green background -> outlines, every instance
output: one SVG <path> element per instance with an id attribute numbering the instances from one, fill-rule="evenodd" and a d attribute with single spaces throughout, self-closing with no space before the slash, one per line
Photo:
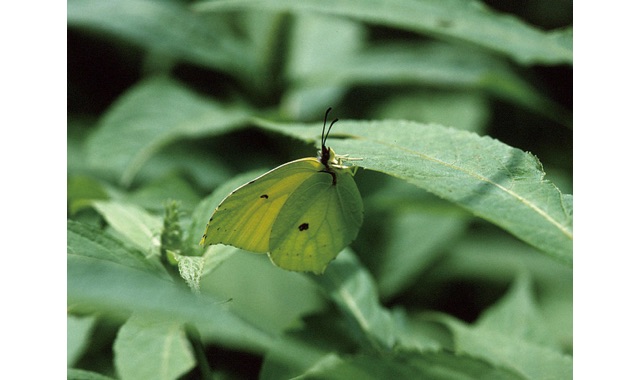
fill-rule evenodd
<path id="1" fill-rule="evenodd" d="M 572 378 L 572 297 L 572 2 L 502 2 L 402 0 L 376 1 L 68 1 L 67 258 L 67 377 L 79 379 L 268 378 Z M 272 265 L 266 257 L 219 245 L 205 250 L 196 246 L 214 207 L 233 188 L 287 161 L 316 154 L 323 115 L 328 106 L 339 120 L 328 143 L 337 153 L 362 158 L 355 178 L 365 203 L 364 223 L 355 242 L 332 262 L 323 276 L 286 272 Z"/>

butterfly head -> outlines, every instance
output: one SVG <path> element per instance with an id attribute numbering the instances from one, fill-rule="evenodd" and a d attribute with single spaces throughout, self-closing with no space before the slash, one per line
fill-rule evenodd
<path id="1" fill-rule="evenodd" d="M 321 140 L 321 150 L 318 151 L 317 159 L 325 166 L 326 170 L 331 171 L 335 169 L 348 169 L 353 174 L 355 174 L 356 167 L 348 166 L 343 164 L 343 161 L 360 160 L 360 158 L 351 158 L 346 155 L 339 155 L 331 148 L 326 146 L 326 142 L 332 126 L 339 120 L 337 118 L 332 121 L 328 129 L 326 129 L 326 123 L 328 114 L 332 108 L 328 108 L 325 114 L 324 122 Z"/>
<path id="2" fill-rule="evenodd" d="M 337 118 L 332 121 L 328 129 L 327 128 L 325 133 L 326 124 L 328 115 L 331 110 L 331 106 L 326 111 L 325 115 L 322 134 L 321 139 L 321 149 L 318 153 L 318 158 L 321 163 L 327 167 L 332 166 L 340 165 L 339 159 L 336 156 L 335 152 L 331 148 L 326 146 L 326 142 L 329 134 L 332 127 L 338 120 Z"/>

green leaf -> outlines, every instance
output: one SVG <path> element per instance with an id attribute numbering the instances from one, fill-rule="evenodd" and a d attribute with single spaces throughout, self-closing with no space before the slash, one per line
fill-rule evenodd
<path id="1" fill-rule="evenodd" d="M 367 239 L 357 239 L 352 246 L 356 252 L 366 253 L 359 256 L 375 277 L 382 298 L 390 298 L 415 283 L 418 276 L 436 260 L 459 238 L 468 222 L 470 215 L 451 203 L 440 199 L 415 186 L 373 171 L 362 171 L 358 173 L 359 185 L 361 189 L 375 189 L 373 193 L 364 198 L 367 221 L 359 233 Z"/>
<path id="2" fill-rule="evenodd" d="M 182 140 L 162 148 L 146 160 L 134 176 L 136 184 L 144 184 L 143 186 L 149 186 L 160 185 L 160 182 L 173 176 L 179 176 L 188 180 L 194 188 L 210 189 L 218 186 L 230 177 L 231 169 L 226 162 L 219 161 L 222 157 L 205 142 L 189 140 Z M 177 194 L 171 198 L 183 199 L 180 195 L 183 191 L 178 187 L 174 190 Z M 123 174 L 114 172 L 117 176 Z M 144 203 L 145 199 L 139 199 Z M 140 190 L 145 190 L 142 186 Z M 173 183 L 174 187 L 178 184 Z"/>
<path id="3" fill-rule="evenodd" d="M 392 317 L 388 310 L 381 306 L 379 302 L 375 284 L 371 276 L 358 261 L 355 255 L 347 249 L 342 251 L 334 261 L 330 263 L 322 276 L 309 275 L 309 277 L 319 285 L 336 304 L 343 314 L 349 318 L 354 327 L 353 331 L 366 347 L 371 347 L 379 351 L 391 350 L 397 338 Z"/>
<path id="4" fill-rule="evenodd" d="M 545 347 L 523 341 L 517 341 L 507 336 L 480 330 L 475 331 L 461 324 L 451 322 L 447 325 L 452 329 L 460 351 L 470 355 L 484 358 L 488 361 L 504 365 L 508 365 L 529 378 L 536 379 L 571 379 L 573 364 L 571 357 Z"/>
<path id="5" fill-rule="evenodd" d="M 389 236 L 389 243 L 385 250 L 385 254 L 381 259 L 376 269 L 380 291 L 384 297 L 388 297 L 399 292 L 412 284 L 420 274 L 437 256 L 441 247 L 445 246 L 462 233 L 463 229 L 466 225 L 465 221 L 456 215 L 439 215 L 427 212 L 421 206 L 413 210 L 404 210 L 393 215 L 386 219 Z M 433 237 L 425 240 L 426 233 Z"/>
<path id="6" fill-rule="evenodd" d="M 90 335 L 94 325 L 96 318 L 92 316 L 88 317 L 78 317 L 71 315 L 67 315 L 67 366 L 72 367 L 77 360 L 82 354 L 91 337 Z"/>
<path id="7" fill-rule="evenodd" d="M 186 89 L 174 81 L 163 78 L 153 78 L 140 83 L 120 98 L 102 118 L 94 134 L 88 139 L 86 147 L 90 164 L 96 169 L 119 175 L 123 185 L 129 185 L 144 163 L 166 145 L 179 139 L 192 138 L 221 133 L 246 122 L 248 117 L 245 112 L 216 104 Z"/>
<path id="8" fill-rule="evenodd" d="M 431 275 L 432 282 L 444 282 L 464 280 L 476 282 L 487 282 L 509 284 L 519 272 L 526 271 L 532 275 L 540 291 L 555 294 L 562 291 L 570 290 L 572 286 L 572 269 L 565 266 L 547 256 L 542 256 L 532 247 L 502 234 L 484 233 L 467 233 L 464 239 L 459 240 L 449 248 L 449 254 L 440 262 Z"/>
<path id="9" fill-rule="evenodd" d="M 206 252 L 213 251 L 212 256 L 221 255 L 228 255 L 224 260 L 224 264 L 219 266 L 211 275 L 203 276 L 201 283 L 201 290 L 203 294 L 211 294 L 223 300 L 229 300 L 225 307 L 230 311 L 264 330 L 274 334 L 280 334 L 289 329 L 300 325 L 300 321 L 304 315 L 314 312 L 321 308 L 324 304 L 322 296 L 318 294 L 316 287 L 307 277 L 297 272 L 285 271 L 273 265 L 267 256 L 240 250 L 234 247 L 221 245 L 213 245 Z"/>
<path id="10" fill-rule="evenodd" d="M 144 272 L 106 261 L 73 255 L 67 255 L 67 303 L 96 311 L 120 320 L 132 312 L 140 315 L 193 324 L 205 341 L 212 340 L 222 346 L 256 352 L 262 352 L 270 345 L 274 338 L 271 334 L 258 328 L 227 310 L 222 301 L 209 296 L 193 294 L 186 288 Z"/>
<path id="11" fill-rule="evenodd" d="M 305 83 L 300 83 L 300 80 L 319 72 L 326 72 L 325 67 L 331 67 L 336 68 L 336 62 L 340 62 L 359 51 L 364 44 L 366 38 L 364 25 L 353 20 L 315 14 L 300 14 L 292 18 L 287 58 L 285 69 L 287 78 L 291 83 L 284 95 L 279 109 L 291 119 L 302 120 L 315 119 L 325 111 L 328 103 L 335 103 L 348 91 L 347 82 L 331 81 L 327 83 L 314 83 L 310 85 Z"/>
<path id="12" fill-rule="evenodd" d="M 353 337 L 353 326 L 347 322 L 347 317 L 334 308 L 326 308 L 322 311 L 305 316 L 300 325 L 290 329 L 283 334 L 284 339 L 274 342 L 265 356 L 261 368 L 260 378 L 265 380 L 272 379 L 291 379 L 305 372 L 330 353 L 340 353 L 354 352 L 357 348 L 359 343 Z"/>
<path id="13" fill-rule="evenodd" d="M 83 145 L 88 133 L 93 125 L 95 124 L 95 120 L 86 116 L 80 116 L 72 113 L 68 113 L 67 118 L 67 153 L 66 160 L 68 177 L 71 177 L 75 175 L 86 175 L 86 153 L 83 149 Z M 69 94 L 71 99 L 73 90 L 70 88 Z"/>
<path id="14" fill-rule="evenodd" d="M 114 344 L 115 363 L 118 373 L 123 380 L 130 379 L 161 379 L 165 380 L 176 379 L 194 367 L 195 361 L 192 348 L 181 323 L 179 322 L 134 315 L 121 327 Z"/>
<path id="15" fill-rule="evenodd" d="M 302 326 L 291 329 L 285 334 L 286 338 L 274 343 L 265 357 L 261 371 L 261 379 L 273 379 L 294 378 L 302 373 L 306 373 L 321 364 L 327 355 L 340 353 L 345 359 L 356 352 L 387 357 L 402 350 L 421 352 L 436 351 L 442 348 L 426 329 L 419 329 L 408 326 L 402 312 L 393 311 L 391 323 L 398 339 L 392 351 L 374 349 L 368 344 L 362 348 L 362 342 L 354 331 L 354 326 L 351 322 L 352 318 L 348 313 L 339 313 L 334 309 L 329 309 L 320 313 L 311 315 L 306 317 Z M 438 325 L 439 330 L 443 328 Z"/>
<path id="16" fill-rule="evenodd" d="M 67 371 L 67 380 L 114 380 L 114 378 L 110 377 L 94 372 L 79 369 L 75 369 L 69 368 Z"/>
<path id="17" fill-rule="evenodd" d="M 113 0 L 109 1 L 91 0 L 69 0 L 67 4 L 67 22 L 69 26 L 99 31 L 130 41 L 147 49 L 177 59 L 185 60 L 209 67 L 230 72 L 250 73 L 254 71 L 246 58 L 253 51 L 248 45 L 234 36 L 230 27 L 223 17 L 204 17 L 193 12 L 176 2 L 137 0 Z"/>
<path id="18" fill-rule="evenodd" d="M 447 328 L 440 323 L 422 318 L 422 314 L 414 313 L 409 315 L 399 307 L 393 310 L 393 314 L 399 333 L 399 344 L 397 348 L 401 348 L 408 351 L 429 352 L 435 352 L 439 351 L 452 352 L 453 344 L 451 334 Z"/>
<path id="19" fill-rule="evenodd" d="M 269 9 L 296 12 L 315 12 L 343 16 L 367 22 L 406 30 L 443 39 L 455 39 L 504 54 L 523 64 L 556 64 L 572 62 L 572 46 L 568 42 L 568 31 L 545 32 L 531 26 L 509 14 L 501 14 L 492 10 L 479 1 L 461 0 L 356 0 L 347 2 L 336 0 L 309 0 L 305 1 L 289 0 L 207 0 L 194 5 L 195 9 L 202 11 L 219 11 L 241 9 Z"/>
<path id="20" fill-rule="evenodd" d="M 477 92 L 463 91 L 422 91 L 405 95 L 400 94 L 390 99 L 373 109 L 373 119 L 400 119 L 411 120 L 423 123 L 434 123 L 453 127 L 478 133 L 480 134 L 485 131 L 490 116 L 489 112 L 488 101 L 485 96 Z"/>
<path id="21" fill-rule="evenodd" d="M 93 201 L 93 206 L 106 220 L 111 227 L 131 243 L 144 252 L 148 254 L 159 254 L 159 250 L 161 243 L 160 238 L 162 230 L 162 218 L 150 214 L 140 207 L 133 205 L 115 201 Z"/>
<path id="22" fill-rule="evenodd" d="M 341 121 L 328 143 L 338 154 L 348 154 L 352 157 L 363 158 L 356 164 L 365 169 L 378 171 L 404 180 L 457 204 L 470 212 L 503 228 L 519 238 L 565 263 L 572 264 L 572 196 L 563 194 L 551 183 L 545 179 L 541 163 L 531 154 L 509 146 L 489 137 L 481 137 L 475 134 L 431 124 L 427 125 L 413 122 L 388 120 L 384 121 Z M 310 141 L 319 141 L 320 126 L 289 125 L 260 122 L 263 127 Z"/>
<path id="23" fill-rule="evenodd" d="M 418 44 L 388 43 L 382 46 L 374 46 L 357 53 L 343 54 L 338 55 L 325 65 L 315 66 L 292 78 L 296 86 L 307 89 L 316 87 L 325 88 L 329 86 L 348 88 L 358 85 L 365 86 L 383 85 L 410 86 L 419 85 L 449 89 L 482 90 L 505 101 L 518 105 L 566 124 L 570 124 L 570 113 L 542 95 L 538 90 L 519 77 L 503 62 L 485 53 L 463 46 L 440 43 Z M 430 103 L 422 106 L 431 107 Z"/>
<path id="24" fill-rule="evenodd" d="M 67 177 L 67 199 L 69 211 L 72 215 L 86 207 L 90 206 L 91 201 L 97 199 L 109 199 L 109 194 L 108 190 L 104 184 L 90 177 L 80 175 Z"/>
<path id="25" fill-rule="evenodd" d="M 461 379 L 522 379 L 524 378 L 511 371 L 497 367 L 478 359 L 461 355 L 456 355 L 444 352 L 400 352 L 381 356 L 367 355 L 359 355 L 343 358 L 331 353 L 326 356 L 307 372 L 298 378 L 303 379 L 431 379 L 438 380 Z"/>
<path id="26" fill-rule="evenodd" d="M 555 345 L 551 338 L 550 332 L 547 326 L 546 321 L 542 318 L 533 298 L 531 278 L 527 272 L 521 272 L 507 294 L 498 302 L 484 312 L 475 323 L 475 327 L 478 329 L 495 331 L 507 335 L 516 340 L 521 340 L 551 347 Z"/>
<path id="27" fill-rule="evenodd" d="M 511 283 L 517 274 L 526 272 L 535 284 L 536 296 L 539 312 L 544 318 L 544 336 L 552 340 L 554 347 L 561 346 L 567 352 L 571 352 L 573 341 L 573 274 L 571 269 L 546 256 L 541 255 L 533 248 L 502 234 L 492 235 L 485 233 L 467 233 L 465 237 L 449 248 L 449 253 L 430 269 L 428 279 L 419 285 L 423 292 L 428 293 L 453 282 L 473 283 L 476 287 L 489 286 L 501 286 Z M 524 297 L 520 300 L 526 303 Z M 552 338 L 547 335 L 553 334 Z"/>
<path id="28" fill-rule="evenodd" d="M 554 344 L 549 343 L 550 333 L 533 304 L 530 286 L 525 279 L 519 279 L 510 292 L 497 304 L 483 314 L 474 326 L 470 326 L 451 317 L 441 316 L 440 321 L 450 328 L 453 334 L 456 352 L 467 354 L 475 357 L 482 358 L 496 365 L 515 370 L 527 377 L 533 379 L 571 379 L 573 365 L 571 357 L 561 353 Z"/>
<path id="29" fill-rule="evenodd" d="M 140 251 L 132 249 L 126 246 L 120 241 L 105 233 L 101 230 L 95 227 L 71 220 L 67 221 L 67 250 L 68 254 L 73 255 L 84 256 L 116 263 L 128 267 L 150 273 L 159 273 L 157 268 L 149 261 L 144 256 Z"/>
<path id="30" fill-rule="evenodd" d="M 161 211 L 164 209 L 164 203 L 168 200 L 175 200 L 179 201 L 181 210 L 192 210 L 199 201 L 199 196 L 190 183 L 181 177 L 171 174 L 157 179 L 130 193 L 125 198 L 126 201 L 143 207 L 148 210 Z"/>

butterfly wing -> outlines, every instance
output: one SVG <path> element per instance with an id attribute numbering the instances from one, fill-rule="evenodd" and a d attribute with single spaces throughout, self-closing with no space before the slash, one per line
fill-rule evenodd
<path id="1" fill-rule="evenodd" d="M 314 158 L 303 158 L 282 165 L 249 182 L 233 191 L 217 207 L 208 223 L 200 244 L 205 245 L 222 243 L 253 252 L 264 253 L 269 252 L 269 241 L 273 225 L 289 197 L 309 178 L 317 174 L 324 167 Z"/>
<path id="2" fill-rule="evenodd" d="M 311 271 L 317 274 L 323 273 L 328 263 L 336 257 L 340 251 L 355 239 L 363 220 L 363 206 L 361 197 L 351 171 L 347 169 L 332 168 L 333 174 L 324 171 L 324 166 L 316 161 L 319 166 L 315 174 L 305 179 L 287 199 L 273 225 L 269 245 L 269 256 L 276 265 L 285 269 L 297 271 Z"/>

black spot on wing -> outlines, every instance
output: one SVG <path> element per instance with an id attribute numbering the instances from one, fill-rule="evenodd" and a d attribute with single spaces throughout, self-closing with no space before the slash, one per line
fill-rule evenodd
<path id="1" fill-rule="evenodd" d="M 264 194 L 260 195 L 260 198 L 267 199 L 269 198 L 268 194 Z"/>
<path id="2" fill-rule="evenodd" d="M 309 224 L 307 223 L 302 223 L 302 224 L 298 226 L 299 231 L 304 231 L 309 229 Z"/>

